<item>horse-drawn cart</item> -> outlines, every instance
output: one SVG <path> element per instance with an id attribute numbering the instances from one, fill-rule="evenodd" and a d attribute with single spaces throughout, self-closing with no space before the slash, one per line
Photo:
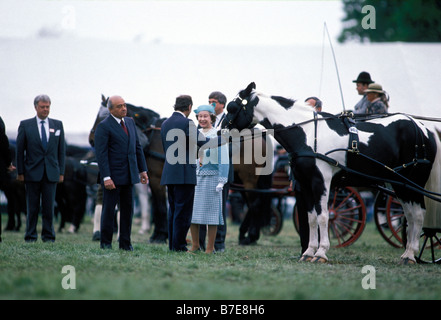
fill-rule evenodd
<path id="1" fill-rule="evenodd" d="M 354 243 L 362 234 L 367 222 L 367 209 L 365 201 L 356 187 L 346 186 L 334 187 L 328 201 L 329 219 L 329 230 L 331 245 L 335 248 L 347 247 Z M 405 248 L 406 234 L 406 223 L 403 210 L 400 204 L 394 196 L 378 189 L 375 195 L 373 207 L 373 218 L 378 231 L 382 237 L 387 243 L 396 248 Z M 272 177 L 272 189 L 245 189 L 239 184 L 232 184 L 231 189 L 235 191 L 260 193 L 268 195 L 275 199 L 271 207 L 269 225 L 265 226 L 262 231 L 266 235 L 275 236 L 281 232 L 284 220 L 282 206 L 287 197 L 295 197 L 295 192 L 290 188 L 289 171 L 289 163 L 275 167 Z M 421 263 L 441 263 L 441 258 L 437 258 L 441 253 L 441 242 L 438 234 L 441 230 L 426 228 L 421 236 L 421 249 L 417 260 Z M 299 232 L 298 212 L 295 205 L 292 217 L 296 231 Z"/>
<path id="2" fill-rule="evenodd" d="M 401 259 L 402 264 L 411 264 L 421 260 L 427 241 L 420 247 L 419 242 L 421 232 L 431 243 L 431 261 L 436 262 L 434 241 L 441 243 L 436 235 L 441 229 L 441 142 L 435 128 L 426 126 L 422 121 L 432 120 L 400 113 L 373 116 L 360 119 L 356 118 L 353 113 L 344 112 L 340 115 L 313 112 L 309 106 L 297 103 L 291 99 L 257 92 L 255 83 L 250 83 L 246 89 L 240 91 L 237 97 L 228 104 L 227 129 L 243 130 L 252 126 L 254 122 L 258 122 L 273 133 L 275 138 L 291 155 L 295 164 L 293 170 L 301 191 L 296 193 L 296 201 L 302 209 L 302 214 L 308 214 L 310 236 L 308 246 L 302 255 L 301 261 L 326 262 L 331 239 L 336 236 L 338 245 L 353 243 L 357 234 L 361 234 L 365 220 L 365 209 L 362 200 L 357 203 L 358 193 L 347 186 L 352 186 L 378 189 L 376 208 L 383 208 L 387 224 L 379 223 L 381 231 L 387 226 L 392 233 L 388 239 L 397 238 L 398 232 L 391 216 L 392 201 L 386 196 L 394 196 L 398 199 L 407 218 L 401 225 L 406 228 L 408 237 L 401 240 L 407 245 Z M 352 219 L 347 219 L 346 212 L 356 212 Z M 330 191 L 329 197 L 325 198 L 326 190 Z M 348 226 L 356 226 L 353 233 Z M 341 237 L 348 234 L 348 240 Z M 418 255 L 419 247 L 423 248 Z"/>

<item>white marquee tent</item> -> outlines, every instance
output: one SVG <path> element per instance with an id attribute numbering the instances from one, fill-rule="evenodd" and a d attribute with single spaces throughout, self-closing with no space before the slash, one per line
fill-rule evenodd
<path id="1" fill-rule="evenodd" d="M 329 45 L 322 46 L 226 46 L 180 45 L 134 42 L 111 42 L 70 38 L 55 39 L 4 39 L 0 41 L 0 70 L 3 80 L 0 89 L 2 100 L 0 114 L 5 121 L 8 133 L 14 138 L 20 120 L 36 115 L 31 102 L 37 94 L 45 93 L 52 97 L 51 117 L 63 120 L 67 134 L 87 134 L 95 119 L 102 93 L 108 95 L 121 94 L 128 102 L 153 109 L 165 118 L 171 114 L 175 97 L 180 94 L 191 94 L 195 105 L 206 103 L 209 93 L 215 90 L 223 91 L 230 100 L 251 81 L 255 81 L 258 90 L 265 93 L 301 99 L 314 95 L 320 97 L 324 103 L 324 110 L 338 114 L 343 108 L 337 74 Z M 355 44 L 334 46 L 346 111 L 350 110 L 360 99 L 352 82 L 361 71 L 368 71 L 376 82 L 380 83 L 390 96 L 390 112 L 404 112 L 417 115 L 441 118 L 441 91 L 438 87 L 441 79 L 441 44 L 388 43 L 363 45 Z"/>

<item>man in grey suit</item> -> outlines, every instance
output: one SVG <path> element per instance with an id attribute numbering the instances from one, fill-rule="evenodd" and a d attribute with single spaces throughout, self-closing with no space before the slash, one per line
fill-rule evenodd
<path id="1" fill-rule="evenodd" d="M 140 182 L 145 185 L 148 182 L 147 167 L 143 151 L 138 139 L 134 120 L 127 116 L 127 107 L 123 98 L 119 96 L 113 96 L 109 98 L 107 106 L 111 114 L 101 122 L 97 127 L 95 135 L 95 148 L 98 165 L 100 173 L 100 181 L 103 187 L 103 205 L 101 219 L 101 241 L 100 246 L 104 249 L 111 249 L 115 212 L 115 207 L 119 202 L 120 216 L 120 223 L 119 248 L 123 250 L 130 251 L 134 250 L 131 244 L 131 230 L 134 204 L 133 185 Z"/>
<path id="2" fill-rule="evenodd" d="M 62 122 L 58 120 L 48 118 L 51 105 L 51 99 L 46 95 L 39 95 L 34 100 L 34 105 L 36 112 L 36 117 L 21 121 L 18 129 L 17 142 L 17 179 L 25 183 L 27 207 L 27 214 L 25 238 L 25 242 L 35 242 L 37 239 L 37 233 L 36 229 L 41 199 L 42 219 L 42 230 L 41 237 L 44 242 L 54 242 L 55 238 L 55 234 L 53 224 L 54 206 L 57 183 L 63 182 L 65 166 L 65 146 L 64 131 Z"/>

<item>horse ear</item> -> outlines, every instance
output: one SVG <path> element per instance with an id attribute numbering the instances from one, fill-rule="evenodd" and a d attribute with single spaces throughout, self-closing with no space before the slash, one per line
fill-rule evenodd
<path id="1" fill-rule="evenodd" d="M 256 89 L 256 86 L 254 82 L 251 82 L 247 87 L 245 91 L 249 94 L 248 95 L 250 94 L 253 89 Z"/>
<path id="2" fill-rule="evenodd" d="M 101 97 L 102 95 L 102 102 L 106 102 L 106 99 L 104 95 L 102 93 Z"/>
<path id="3" fill-rule="evenodd" d="M 248 92 L 248 90 L 251 91 L 252 89 L 256 89 L 256 84 L 253 82 L 251 82 L 246 89 Z"/>

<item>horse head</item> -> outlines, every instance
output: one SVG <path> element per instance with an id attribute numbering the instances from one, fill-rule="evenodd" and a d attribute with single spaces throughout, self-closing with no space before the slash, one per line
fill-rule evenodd
<path id="1" fill-rule="evenodd" d="M 149 109 L 137 106 L 127 103 L 127 116 L 133 118 L 137 127 L 141 129 L 141 131 L 145 133 L 146 129 L 150 128 L 154 124 L 156 120 L 160 118 L 160 115 L 154 111 Z"/>
<path id="2" fill-rule="evenodd" d="M 110 113 L 107 107 L 108 98 L 106 98 L 102 93 L 101 98 L 102 98 L 99 110 L 96 119 L 92 128 L 89 134 L 89 142 L 92 147 L 94 147 L 94 139 L 95 131 L 99 123 L 110 114 Z"/>
<path id="3" fill-rule="evenodd" d="M 254 108 L 257 104 L 259 100 L 255 93 L 256 86 L 254 81 L 247 86 L 247 88 L 239 92 L 235 99 L 234 99 L 228 104 L 227 109 L 228 113 L 227 113 L 224 127 L 228 129 L 236 128 L 236 129 L 240 130 L 251 127 L 253 123 Z"/>

